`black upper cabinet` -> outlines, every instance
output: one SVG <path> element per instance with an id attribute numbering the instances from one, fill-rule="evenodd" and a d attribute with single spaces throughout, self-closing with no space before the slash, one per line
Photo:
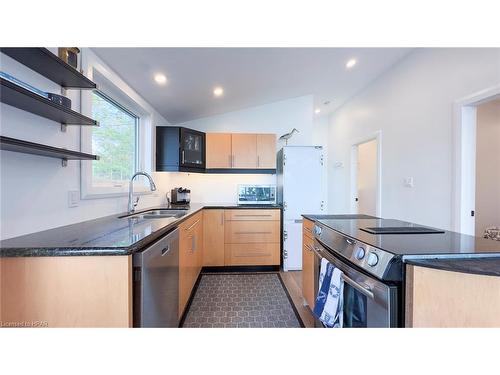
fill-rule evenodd
<path id="1" fill-rule="evenodd" d="M 156 127 L 156 171 L 173 171 L 196 172 L 204 172 L 205 168 L 205 155 L 206 151 L 205 142 L 205 133 L 182 127 Z"/>

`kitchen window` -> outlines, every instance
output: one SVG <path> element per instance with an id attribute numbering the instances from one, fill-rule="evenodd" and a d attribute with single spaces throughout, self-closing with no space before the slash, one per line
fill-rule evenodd
<path id="1" fill-rule="evenodd" d="M 150 172 L 153 160 L 152 135 L 152 114 L 139 97 L 117 76 L 111 71 L 104 68 L 101 62 L 91 53 L 81 60 L 88 74 L 100 89 L 91 91 L 81 91 L 81 112 L 99 121 L 99 127 L 86 126 L 81 128 L 81 150 L 100 156 L 100 161 L 81 162 L 81 199 L 92 199 L 114 197 L 124 197 L 128 194 L 129 182 L 133 174 L 138 171 Z M 151 193 L 145 179 L 138 179 L 134 185 L 134 192 L 141 195 Z"/>
<path id="2" fill-rule="evenodd" d="M 92 147 L 93 153 L 98 154 L 101 160 L 92 162 L 92 185 L 95 187 L 120 187 L 127 183 L 134 173 L 138 171 L 139 161 L 139 117 L 129 110 L 101 92 L 97 91 L 92 93 L 92 117 L 98 121 L 100 126 L 92 129 Z"/>

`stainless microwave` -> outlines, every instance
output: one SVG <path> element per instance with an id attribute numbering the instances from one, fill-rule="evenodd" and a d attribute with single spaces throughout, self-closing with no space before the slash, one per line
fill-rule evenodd
<path id="1" fill-rule="evenodd" d="M 271 205 L 276 204 L 276 185 L 238 185 L 238 205 L 267 205 Z"/>

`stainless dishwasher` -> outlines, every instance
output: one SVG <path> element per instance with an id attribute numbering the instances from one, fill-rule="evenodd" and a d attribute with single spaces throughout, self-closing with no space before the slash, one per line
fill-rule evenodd
<path id="1" fill-rule="evenodd" d="M 175 229 L 141 252 L 133 255 L 133 271 L 134 283 L 133 294 L 134 306 L 133 311 L 134 327 L 178 327 L 179 319 L 178 315 L 179 293 L 179 230 Z"/>

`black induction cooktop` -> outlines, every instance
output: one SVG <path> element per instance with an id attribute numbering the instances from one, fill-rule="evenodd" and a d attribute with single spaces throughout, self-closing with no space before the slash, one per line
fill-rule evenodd
<path id="1" fill-rule="evenodd" d="M 438 255 L 447 254 L 451 255 L 466 254 L 500 254 L 500 242 L 449 231 L 426 227 L 413 223 L 391 219 L 329 219 L 317 220 L 318 223 L 337 232 L 383 250 L 399 255 Z M 374 233 L 374 227 L 385 233 Z M 417 228 L 426 228 L 424 232 Z M 432 230 L 432 233 L 427 233 L 428 229 Z M 396 234 L 394 228 L 398 228 Z"/>
<path id="2" fill-rule="evenodd" d="M 441 230 L 434 229 L 421 226 L 390 226 L 384 227 L 374 227 L 360 228 L 360 230 L 373 234 L 432 234 L 445 233 L 445 231 Z"/>

